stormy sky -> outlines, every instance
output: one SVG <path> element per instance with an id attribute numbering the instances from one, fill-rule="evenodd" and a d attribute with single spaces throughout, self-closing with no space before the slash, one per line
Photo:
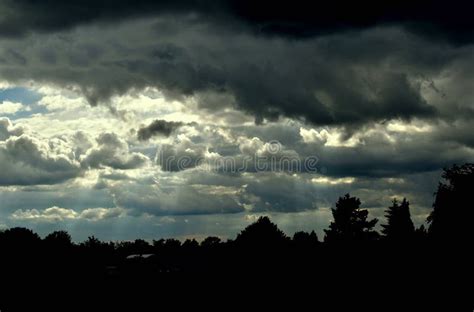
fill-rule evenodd
<path id="1" fill-rule="evenodd" d="M 204 237 L 210 235 L 230 238 L 260 215 L 269 215 L 288 235 L 297 230 L 315 230 L 320 236 L 331 220 L 330 209 L 338 197 L 348 192 L 359 197 L 372 216 L 383 218 L 384 211 L 394 197 L 409 199 L 415 224 L 422 224 L 430 210 L 442 167 L 474 161 L 474 87 L 474 23 L 468 1 L 353 1 L 214 1 L 208 0 L 136 1 L 64 1 L 0 0 L 0 227 L 25 226 L 43 235 L 57 229 L 67 229 L 77 241 L 93 234 L 104 240 L 171 237 Z M 298 160 L 303 166 L 288 168 L 268 165 L 285 159 Z"/>

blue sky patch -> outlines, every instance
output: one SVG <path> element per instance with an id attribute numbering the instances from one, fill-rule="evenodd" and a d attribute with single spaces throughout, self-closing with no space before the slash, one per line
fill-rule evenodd
<path id="1" fill-rule="evenodd" d="M 26 88 L 20 87 L 16 87 L 7 89 L 0 90 L 0 102 L 6 101 L 17 102 L 21 103 L 25 105 L 29 105 L 37 103 L 42 98 L 41 94 L 35 91 Z"/>
<path id="2" fill-rule="evenodd" d="M 0 103 L 7 101 L 16 103 L 20 103 L 26 106 L 30 106 L 28 110 L 22 110 L 15 113 L 10 116 L 11 119 L 15 119 L 24 118 L 34 114 L 43 113 L 48 111 L 43 107 L 36 104 L 42 99 L 43 95 L 33 90 L 27 88 L 21 87 L 15 87 L 11 88 L 0 90 Z"/>

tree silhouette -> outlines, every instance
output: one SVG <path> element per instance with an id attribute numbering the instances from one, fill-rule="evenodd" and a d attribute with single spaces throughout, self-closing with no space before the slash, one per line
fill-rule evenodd
<path id="1" fill-rule="evenodd" d="M 442 177 L 444 181 L 439 183 L 432 212 L 428 218 L 430 236 L 438 240 L 463 241 L 472 241 L 473 233 L 472 221 L 474 216 L 472 193 L 474 182 L 474 164 L 469 163 L 461 166 L 454 165 L 450 168 L 445 168 Z"/>
<path id="2" fill-rule="evenodd" d="M 189 250 L 196 249 L 199 247 L 199 243 L 194 239 L 186 239 L 182 245 L 182 248 L 185 249 Z"/>
<path id="3" fill-rule="evenodd" d="M 336 208 L 332 208 L 332 212 L 334 220 L 330 225 L 328 230 L 324 230 L 326 235 L 324 240 L 329 243 L 336 242 L 351 242 L 375 239 L 378 237 L 378 233 L 373 230 L 374 227 L 378 221 L 377 219 L 367 220 L 368 215 L 368 211 L 360 208 L 361 203 L 359 199 L 346 194 L 345 196 L 339 198 L 336 204 Z"/>
<path id="4" fill-rule="evenodd" d="M 314 231 L 311 231 L 311 233 L 309 233 L 303 231 L 295 232 L 295 233 L 293 237 L 293 244 L 298 247 L 301 248 L 310 248 L 319 245 L 319 241 L 317 235 Z"/>
<path id="5" fill-rule="evenodd" d="M 213 248 L 218 246 L 221 242 L 221 239 L 218 237 L 212 236 L 210 236 L 206 238 L 201 242 L 201 247 L 209 248 Z"/>
<path id="6" fill-rule="evenodd" d="M 260 217 L 257 221 L 247 227 L 239 233 L 235 241 L 238 245 L 260 247 L 274 247 L 279 246 L 286 244 L 289 240 L 287 236 L 278 228 L 276 224 L 272 223 L 268 217 L 264 216 L 265 217 Z"/>
<path id="7" fill-rule="evenodd" d="M 116 248 L 120 254 L 124 256 L 128 256 L 134 254 L 140 255 L 152 253 L 152 246 L 146 241 L 142 239 L 137 239 L 134 241 L 120 242 L 116 244 Z"/>
<path id="8" fill-rule="evenodd" d="M 416 228 L 415 231 L 414 236 L 416 241 L 420 243 L 426 243 L 426 242 L 428 238 L 428 232 L 424 225 L 423 224 Z"/>
<path id="9" fill-rule="evenodd" d="M 409 202 L 404 198 L 401 203 L 398 202 L 396 198 L 392 200 L 392 205 L 386 211 L 385 217 L 387 218 L 387 224 L 381 225 L 382 231 L 386 238 L 392 241 L 405 241 L 410 240 L 413 236 L 415 232 L 415 228 L 413 223 L 411 219 L 409 208 Z"/>
<path id="10" fill-rule="evenodd" d="M 116 246 L 111 242 L 103 242 L 94 236 L 90 236 L 87 240 L 80 244 L 80 248 L 84 251 L 84 254 L 88 256 L 88 260 L 97 264 L 102 264 L 106 262 L 111 260 L 111 259 L 115 253 Z"/>
<path id="11" fill-rule="evenodd" d="M 82 246 L 91 250 L 97 249 L 101 248 L 103 244 L 99 239 L 94 236 L 89 236 L 88 239 L 81 244 Z"/>
<path id="12" fill-rule="evenodd" d="M 9 229 L 0 232 L 0 245 L 3 251 L 15 252 L 20 253 L 27 253 L 32 252 L 36 249 L 40 247 L 41 239 L 38 235 L 31 230 L 26 228 L 17 227 Z"/>
<path id="13" fill-rule="evenodd" d="M 46 245 L 53 248 L 57 248 L 61 249 L 69 247 L 73 244 L 72 243 L 71 237 L 69 233 L 65 231 L 54 231 L 46 236 L 43 241 L 47 244 Z"/>

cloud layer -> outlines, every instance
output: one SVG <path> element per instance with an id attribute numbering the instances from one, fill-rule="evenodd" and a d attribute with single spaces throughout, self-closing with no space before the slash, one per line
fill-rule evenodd
<path id="1" fill-rule="evenodd" d="M 111 24 L 118 21 L 150 16 L 167 16 L 172 15 L 180 17 L 194 15 L 197 19 L 207 21 L 215 27 L 236 28 L 240 31 L 244 30 L 259 34 L 303 38 L 317 36 L 351 30 L 358 30 L 383 25 L 401 25 L 410 31 L 434 38 L 441 39 L 460 44 L 472 42 L 472 33 L 474 26 L 468 13 L 473 8 L 469 1 L 455 0 L 447 7 L 443 1 L 417 1 L 408 3 L 396 1 L 375 2 L 361 1 L 356 3 L 344 1 L 320 2 L 297 0 L 290 4 L 283 1 L 265 1 L 231 0 L 222 1 L 162 0 L 158 1 L 142 0 L 129 1 L 125 0 L 115 1 L 56 1 L 40 2 L 25 0 L 1 0 L 0 7 L 2 11 L 0 18 L 1 35 L 11 37 L 24 35 L 30 32 L 50 32 L 59 31 L 90 23 L 100 23 Z"/>

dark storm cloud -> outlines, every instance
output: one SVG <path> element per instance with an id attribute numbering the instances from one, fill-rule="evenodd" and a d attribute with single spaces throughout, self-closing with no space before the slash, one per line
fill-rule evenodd
<path id="1" fill-rule="evenodd" d="M 109 22 L 122 19 L 170 14 L 179 15 L 195 14 L 221 28 L 231 25 L 257 33 L 268 35 L 304 38 L 353 29 L 363 29 L 378 25 L 397 24 L 402 25 L 411 31 L 429 38 L 445 40 L 458 44 L 472 43 L 474 24 L 470 15 L 472 4 L 465 0 L 455 0 L 446 5 L 445 1 L 438 0 L 400 1 L 314 1 L 300 0 L 290 1 L 279 1 L 263 0 L 259 1 L 239 0 L 214 1 L 210 0 L 166 0 L 156 1 L 148 0 L 120 1 L 103 0 L 99 1 L 89 0 L 60 1 L 4 0 L 0 2 L 0 35 L 9 36 L 16 36 L 35 31 L 48 32 L 67 29 L 81 24 L 97 22 Z"/>
<path id="2" fill-rule="evenodd" d="M 362 3 L 322 2 L 313 8 L 307 2 L 193 1 L 97 1 L 46 2 L 1 0 L 0 30 L 12 36 L 26 35 L 16 40 L 2 40 L 0 52 L 0 76 L 12 82 L 31 80 L 78 88 L 93 106 L 103 102 L 108 105 L 114 96 L 152 86 L 162 90 L 168 99 L 182 100 L 189 96 L 195 96 L 199 108 L 215 113 L 233 106 L 253 116 L 258 124 L 285 116 L 315 125 L 343 125 L 348 136 L 367 123 L 396 119 L 410 120 L 415 117 L 424 118 L 457 119 L 459 115 L 474 116 L 470 103 L 464 104 L 468 87 L 458 82 L 472 80 L 472 74 L 467 70 L 452 77 L 454 63 L 459 68 L 471 63 L 472 45 L 452 45 L 430 40 L 432 36 L 451 38 L 458 43 L 471 31 L 470 19 L 463 19 L 463 6 L 451 4 L 445 11 L 439 2 L 419 2 L 407 4 L 393 1 L 366 6 Z M 447 73 L 454 94 L 435 84 L 433 79 Z M 442 101 L 428 99 L 422 94 L 428 83 Z M 158 132 L 168 133 L 167 127 L 157 124 Z M 152 131 L 142 131 L 146 138 Z M 414 30 L 421 37 L 406 30 Z M 303 36 L 306 40 L 292 40 Z"/>
<path id="3" fill-rule="evenodd" d="M 0 35 L 11 37 L 20 36 L 32 32 L 51 32 L 65 30 L 83 24 L 97 22 L 108 22 L 128 18 L 144 17 L 152 15 L 178 13 L 189 14 L 203 12 L 217 12 L 220 5 L 212 1 L 166 0 L 159 1 L 147 0 L 136 0 L 132 1 L 122 0 L 117 1 L 107 0 L 78 0 L 66 1 L 56 0 L 44 1 L 22 0 L 1 0 L 0 5 Z"/>
<path id="4" fill-rule="evenodd" d="M 156 135 L 161 135 L 167 137 L 174 131 L 178 128 L 184 124 L 181 122 L 175 122 L 163 120 L 155 120 L 147 126 L 143 127 L 138 130 L 137 134 L 138 140 L 145 141 Z"/>
<path id="5" fill-rule="evenodd" d="M 434 39 L 447 41 L 458 44 L 462 44 L 472 42 L 474 26 L 469 12 L 473 9 L 471 2 L 464 0 L 451 1 L 448 6 L 445 1 L 438 0 L 398 1 L 394 0 L 384 1 L 347 1 L 343 0 L 329 1 L 308 1 L 304 0 L 288 1 L 273 1 L 269 0 L 259 1 L 244 0 L 246 1 L 234 1 L 231 7 L 238 18 L 258 28 L 263 33 L 274 35 L 284 35 L 298 38 L 315 36 L 347 30 L 368 28 L 378 25 L 402 25 L 412 32 Z"/>
<path id="6" fill-rule="evenodd" d="M 208 24 L 196 24 L 186 19 L 178 21 L 167 17 L 158 21 L 160 27 L 156 28 L 156 20 L 142 20 L 119 25 L 113 28 L 90 26 L 59 35 L 34 35 L 18 41 L 5 41 L 5 52 L 0 54 L 7 61 L 0 65 L 0 75 L 10 81 L 33 80 L 78 87 L 92 105 L 109 102 L 111 97 L 150 86 L 158 87 L 170 99 L 183 99 L 188 96 L 196 96 L 200 107 L 212 113 L 233 106 L 254 116 L 256 121 L 273 120 L 285 116 L 318 125 L 340 124 L 357 127 L 367 122 L 397 118 L 428 117 L 437 116 L 438 110 L 421 96 L 420 77 L 436 76 L 455 60 L 469 54 L 469 49 L 443 48 L 417 39 L 396 28 L 376 29 L 349 35 L 335 35 L 322 38 L 302 41 L 269 38 L 236 33 L 229 41 L 229 34 L 217 31 Z M 45 49 L 55 50 L 56 64 L 37 56 L 44 55 Z M 20 53 L 29 62 L 20 65 L 12 59 L 10 51 Z M 211 93 L 218 96 L 204 96 Z"/>
<path id="7" fill-rule="evenodd" d="M 430 142 L 428 143 L 420 140 L 412 144 L 401 144 L 395 147 L 385 145 L 365 147 L 347 148 L 327 148 L 320 153 L 320 167 L 326 175 L 341 177 L 347 176 L 368 177 L 394 177 L 417 172 L 427 172 L 436 170 L 454 163 L 462 163 L 474 156 L 472 152 L 459 145 L 450 143 L 440 143 L 437 145 Z"/>

